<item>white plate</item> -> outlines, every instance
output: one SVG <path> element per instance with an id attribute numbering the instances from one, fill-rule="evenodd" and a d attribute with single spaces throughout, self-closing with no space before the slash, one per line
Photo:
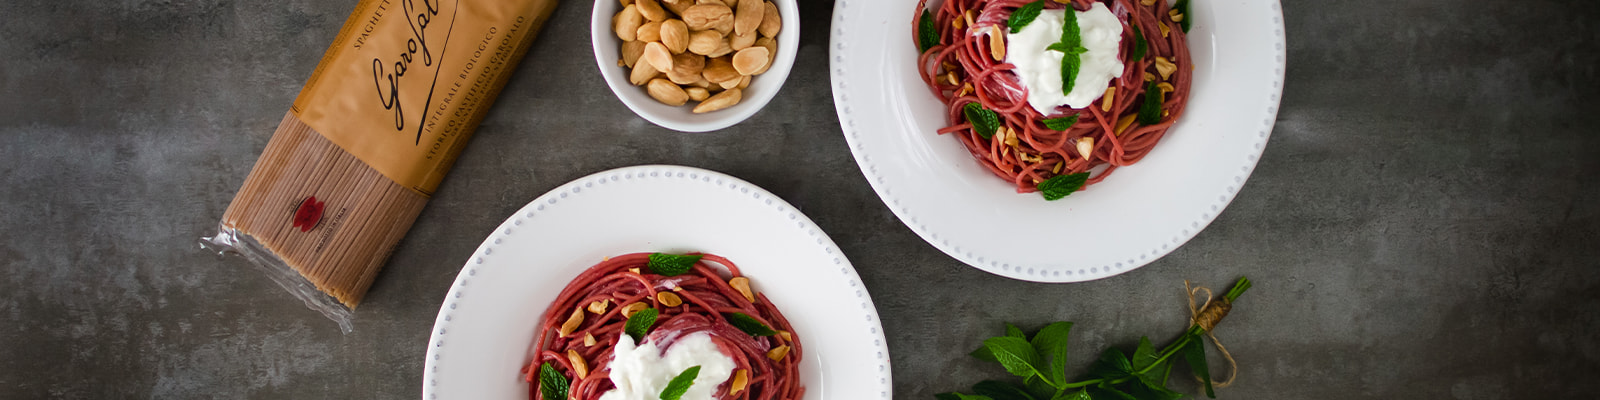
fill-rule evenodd
<path id="1" fill-rule="evenodd" d="M 1191 98 L 1184 116 L 1146 158 L 1133 166 L 1120 168 L 1109 179 L 1059 201 L 1046 202 L 1037 194 L 1017 194 L 1010 183 L 997 178 L 979 165 L 955 138 L 934 134 L 945 125 L 945 106 L 932 96 L 916 72 L 917 53 L 910 35 L 916 0 L 839 0 L 835 6 L 831 36 L 831 74 L 836 108 L 849 146 L 866 178 L 889 208 L 918 235 L 944 252 L 979 269 L 1017 279 L 1046 282 L 1070 282 L 1097 279 L 1129 271 L 1169 253 L 1193 237 L 1232 200 L 1255 165 L 1274 125 L 1284 68 L 1284 38 L 1280 8 L 1276 0 L 1192 1 L 1191 17 L 1195 21 L 1187 39 L 1196 65 Z"/>
<path id="2" fill-rule="evenodd" d="M 482 244 L 461 271 L 440 309 L 428 346 L 422 399 L 526 399 L 529 391 L 518 370 L 530 360 L 536 321 L 561 289 L 580 272 L 608 256 L 645 251 L 674 252 L 702 251 L 722 255 L 737 263 L 758 289 L 769 297 L 790 320 L 805 349 L 801 369 L 807 399 L 891 398 L 889 359 L 877 313 L 855 270 L 825 233 L 792 206 L 755 185 L 720 173 L 681 166 L 636 166 L 597 173 L 566 184 L 540 196 L 505 221 Z"/>

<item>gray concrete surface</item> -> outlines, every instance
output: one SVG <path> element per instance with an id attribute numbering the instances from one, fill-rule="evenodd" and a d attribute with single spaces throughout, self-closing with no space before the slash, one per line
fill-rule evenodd
<path id="1" fill-rule="evenodd" d="M 831 1 L 805 1 L 803 46 L 792 79 L 767 109 L 733 130 L 695 136 L 666 132 L 635 117 L 606 90 L 588 54 L 588 1 L 564 4 L 358 312 L 355 332 L 346 336 L 236 258 L 218 260 L 194 245 L 218 218 L 354 1 L 125 0 L 121 1 L 12 0 L 0 3 L 0 398 L 414 398 L 420 393 L 424 348 L 438 305 L 466 257 L 504 216 L 553 186 L 595 171 L 640 163 L 677 163 L 725 171 L 765 187 L 801 208 L 834 238 L 860 271 L 882 315 L 892 354 L 895 398 L 922 399 L 1005 373 L 964 354 L 1008 320 L 1033 328 L 1054 320 L 1076 321 L 1071 368 L 1080 372 L 1105 345 L 1131 347 L 1142 334 L 1164 341 L 1183 328 L 1182 279 L 1219 287 L 1244 274 L 1258 282 L 1219 331 L 1243 368 L 1237 385 L 1218 393 L 1225 399 L 1528 399 L 1595 398 L 1600 389 L 1600 115 L 1591 93 L 1600 86 L 1600 3 L 1588 1 L 1285 1 L 1289 64 L 1279 123 L 1254 175 L 1230 207 L 1192 242 L 1151 265 L 1111 279 L 1064 286 L 1018 282 L 967 268 L 916 238 L 875 197 L 849 156 L 832 107 L 825 62 Z"/>

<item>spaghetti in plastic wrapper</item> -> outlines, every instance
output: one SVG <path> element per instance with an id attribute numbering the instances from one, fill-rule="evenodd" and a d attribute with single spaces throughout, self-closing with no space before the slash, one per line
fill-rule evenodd
<path id="1" fill-rule="evenodd" d="M 336 321 L 344 332 L 352 331 L 351 315 L 398 242 L 402 239 L 486 113 L 558 1 L 554 0 L 361 0 L 296 99 L 223 216 L 216 236 L 202 238 L 202 246 L 221 252 L 237 252 L 310 307 Z"/>

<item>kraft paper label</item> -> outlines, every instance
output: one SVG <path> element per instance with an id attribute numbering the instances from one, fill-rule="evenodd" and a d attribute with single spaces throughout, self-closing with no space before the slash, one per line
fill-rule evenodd
<path id="1" fill-rule="evenodd" d="M 558 3 L 554 0 L 362 0 L 296 100 L 291 111 L 306 124 L 393 181 L 429 196 L 436 188 L 482 118 L 543 23 Z"/>

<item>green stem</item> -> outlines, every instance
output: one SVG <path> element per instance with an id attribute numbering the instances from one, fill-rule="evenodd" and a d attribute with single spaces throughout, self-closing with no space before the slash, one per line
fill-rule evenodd
<path id="1" fill-rule="evenodd" d="M 1145 368 L 1135 372 L 1130 376 L 1108 381 L 1104 379 L 1093 379 L 1070 383 L 1058 388 L 1062 390 L 1087 386 L 1104 382 L 1114 385 L 1124 383 L 1148 372 L 1154 367 L 1166 364 L 1167 370 L 1166 375 L 1170 375 L 1172 364 L 1165 361 L 1188 345 L 1190 341 L 1205 333 L 1199 325 L 1192 325 L 1186 332 L 1172 343 L 1162 349 L 1160 357 L 1154 362 Z M 1253 283 L 1246 277 L 1241 277 L 1225 296 L 1226 300 L 1231 303 L 1251 287 Z M 1164 382 L 1167 376 L 1163 376 Z"/>

